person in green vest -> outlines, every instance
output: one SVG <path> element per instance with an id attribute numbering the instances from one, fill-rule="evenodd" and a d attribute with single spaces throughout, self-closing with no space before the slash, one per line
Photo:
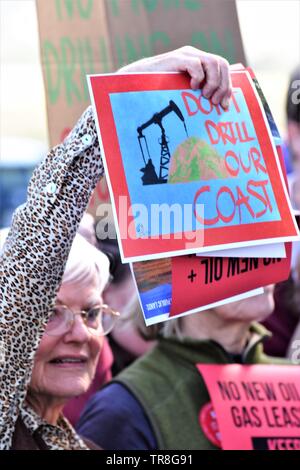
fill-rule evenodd
<path id="1" fill-rule="evenodd" d="M 261 295 L 244 299 L 202 312 L 186 316 L 144 329 L 149 339 L 157 338 L 157 342 L 153 349 L 122 372 L 90 400 L 79 422 L 78 430 L 80 434 L 92 440 L 107 450 L 163 450 L 174 449 L 178 450 L 217 449 L 222 447 L 216 419 L 204 381 L 196 367 L 197 363 L 227 364 L 231 363 L 254 364 L 274 364 L 283 363 L 279 359 L 266 356 L 263 351 L 263 343 L 270 335 L 266 329 L 256 322 L 264 320 L 274 309 L 273 286 L 267 286 Z"/>

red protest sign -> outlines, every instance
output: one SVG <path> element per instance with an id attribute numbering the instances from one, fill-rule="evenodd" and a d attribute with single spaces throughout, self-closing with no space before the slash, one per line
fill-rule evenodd
<path id="1" fill-rule="evenodd" d="M 291 243 L 285 244 L 286 258 L 257 258 L 201 257 L 193 255 L 132 263 L 132 271 L 135 281 L 146 324 L 149 325 L 170 319 L 175 316 L 198 312 L 214 307 L 229 301 L 240 300 L 250 295 L 257 295 L 261 293 L 254 291 L 263 286 L 283 281 L 288 278 L 290 270 L 291 254 Z"/>
<path id="2" fill-rule="evenodd" d="M 218 300 L 225 299 L 253 289 L 282 281 L 288 278 L 290 270 L 291 256 L 291 243 L 286 243 L 286 258 L 234 258 L 187 256 L 172 258 L 172 302 L 170 316 L 174 316 L 201 306 L 210 304 Z"/>
<path id="3" fill-rule="evenodd" d="M 247 71 L 233 71 L 232 76 L 234 90 L 229 109 L 225 111 L 204 98 L 201 91 L 196 92 L 189 89 L 189 80 L 184 74 L 146 74 L 90 76 L 90 88 L 98 120 L 98 130 L 117 225 L 119 242 L 123 261 L 137 261 L 184 254 L 274 242 L 293 240 L 298 234 L 268 122 L 250 75 Z M 161 215 L 162 205 L 169 207 L 169 214 Z M 176 220 L 172 222 L 171 212 L 175 211 L 174 204 L 181 214 L 173 214 Z M 186 217 L 186 209 L 190 209 Z"/>
<path id="4" fill-rule="evenodd" d="M 216 415 L 223 450 L 300 450 L 300 381 L 299 366 L 279 365 L 251 365 L 247 366 L 238 364 L 218 365 L 197 364 L 197 368 L 202 375 L 211 398 Z"/>

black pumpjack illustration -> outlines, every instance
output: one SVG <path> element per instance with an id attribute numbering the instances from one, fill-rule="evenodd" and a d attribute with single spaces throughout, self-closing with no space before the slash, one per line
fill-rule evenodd
<path id="1" fill-rule="evenodd" d="M 185 123 L 184 116 L 174 101 L 170 100 L 168 106 L 153 115 L 153 117 L 137 128 L 138 135 L 138 139 L 145 167 L 141 168 L 140 171 L 144 174 L 141 178 L 144 185 L 166 183 L 168 179 L 169 162 L 171 157 L 169 147 L 168 145 L 169 141 L 166 135 L 162 122 L 164 117 L 173 112 L 174 112 L 183 123 L 186 134 L 188 137 L 187 129 Z M 154 124 L 159 126 L 161 130 L 161 137 L 159 141 L 161 149 L 159 173 L 159 176 L 158 176 L 154 165 L 150 156 L 147 140 L 143 132 L 147 128 Z M 142 144 L 142 140 L 144 141 L 148 160 L 146 160 Z"/>

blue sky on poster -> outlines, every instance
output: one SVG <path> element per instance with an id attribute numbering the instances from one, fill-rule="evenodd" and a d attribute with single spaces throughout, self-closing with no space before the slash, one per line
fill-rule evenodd
<path id="1" fill-rule="evenodd" d="M 229 121 L 238 122 L 246 121 L 248 133 L 251 137 L 255 137 L 254 141 L 234 144 L 228 143 L 224 146 L 221 140 L 214 147 L 222 158 L 228 150 L 234 150 L 236 154 L 240 154 L 246 164 L 249 149 L 254 146 L 261 151 L 245 100 L 240 89 L 235 89 L 235 95 L 241 113 L 237 113 L 233 104 L 230 105 L 229 111 L 219 116 L 215 109 L 208 115 L 199 112 L 193 116 L 189 117 L 179 90 L 118 93 L 111 93 L 110 98 L 115 120 L 118 137 L 132 204 L 144 203 L 151 213 L 151 204 L 192 204 L 194 195 L 201 186 L 211 184 L 211 192 L 206 194 L 199 202 L 204 203 L 204 211 L 211 214 L 216 213 L 216 193 L 223 186 L 228 186 L 235 195 L 237 183 L 244 194 L 248 195 L 246 187 L 249 180 L 261 181 L 266 179 L 266 175 L 261 172 L 257 173 L 253 164 L 249 173 L 240 172 L 241 178 L 226 178 L 204 181 L 194 181 L 187 183 L 164 184 L 143 186 L 141 179 L 142 174 L 140 170 L 144 164 L 139 146 L 137 128 L 168 105 L 170 100 L 174 101 L 180 109 L 184 116 L 189 137 L 196 136 L 210 143 L 204 124 L 207 119 L 217 122 L 225 122 Z M 171 156 L 178 145 L 186 139 L 186 135 L 183 124 L 175 113 L 171 113 L 162 120 L 168 139 Z M 161 134 L 159 126 L 153 125 L 144 131 L 152 160 L 157 172 L 159 168 L 160 158 L 160 148 L 159 141 Z M 271 214 L 268 209 L 258 222 L 280 220 L 279 215 L 270 182 L 267 189 L 273 210 Z M 230 225 L 246 224 L 256 222 L 246 208 L 242 206 L 241 211 L 241 221 L 238 208 Z M 229 196 L 224 195 L 219 201 L 221 209 L 226 216 L 231 213 L 233 206 Z M 203 226 L 191 216 L 185 220 L 184 228 L 188 231 Z M 263 204 L 257 199 L 250 196 L 249 202 L 255 213 L 263 209 Z M 142 224 L 147 226 L 152 235 L 157 235 L 157 225 L 150 230 L 150 219 Z M 221 220 L 213 227 L 220 227 L 228 225 Z M 200 91 L 195 91 L 194 95 L 199 97 Z M 162 223 L 159 230 L 165 233 Z M 138 219 L 141 222 L 141 214 L 137 213 Z M 171 227 L 172 234 L 174 227 L 172 220 Z"/>

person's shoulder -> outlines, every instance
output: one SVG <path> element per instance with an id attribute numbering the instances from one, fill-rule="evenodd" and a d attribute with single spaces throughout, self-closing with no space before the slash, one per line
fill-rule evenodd
<path id="1" fill-rule="evenodd" d="M 83 413 L 79 422 L 79 427 L 87 420 L 94 419 L 100 416 L 102 421 L 106 419 L 111 420 L 117 419 L 126 420 L 130 419 L 136 415 L 136 410 L 139 406 L 139 404 L 135 398 L 127 388 L 121 384 L 113 382 L 111 382 L 93 395 L 89 401 Z"/>
<path id="2" fill-rule="evenodd" d="M 99 391 L 93 396 L 90 402 L 92 406 L 107 406 L 109 407 L 113 405 L 115 406 L 117 400 L 118 406 L 126 407 L 132 401 L 133 397 L 132 393 L 126 388 L 126 386 L 118 382 L 112 381 L 107 384 Z"/>
<path id="3" fill-rule="evenodd" d="M 88 403 L 82 415 L 76 428 L 79 434 L 94 441 L 104 449 L 109 450 L 117 449 L 122 450 L 152 449 L 156 447 L 155 437 L 141 405 L 126 387 L 119 383 L 111 382 L 93 396 Z"/>

